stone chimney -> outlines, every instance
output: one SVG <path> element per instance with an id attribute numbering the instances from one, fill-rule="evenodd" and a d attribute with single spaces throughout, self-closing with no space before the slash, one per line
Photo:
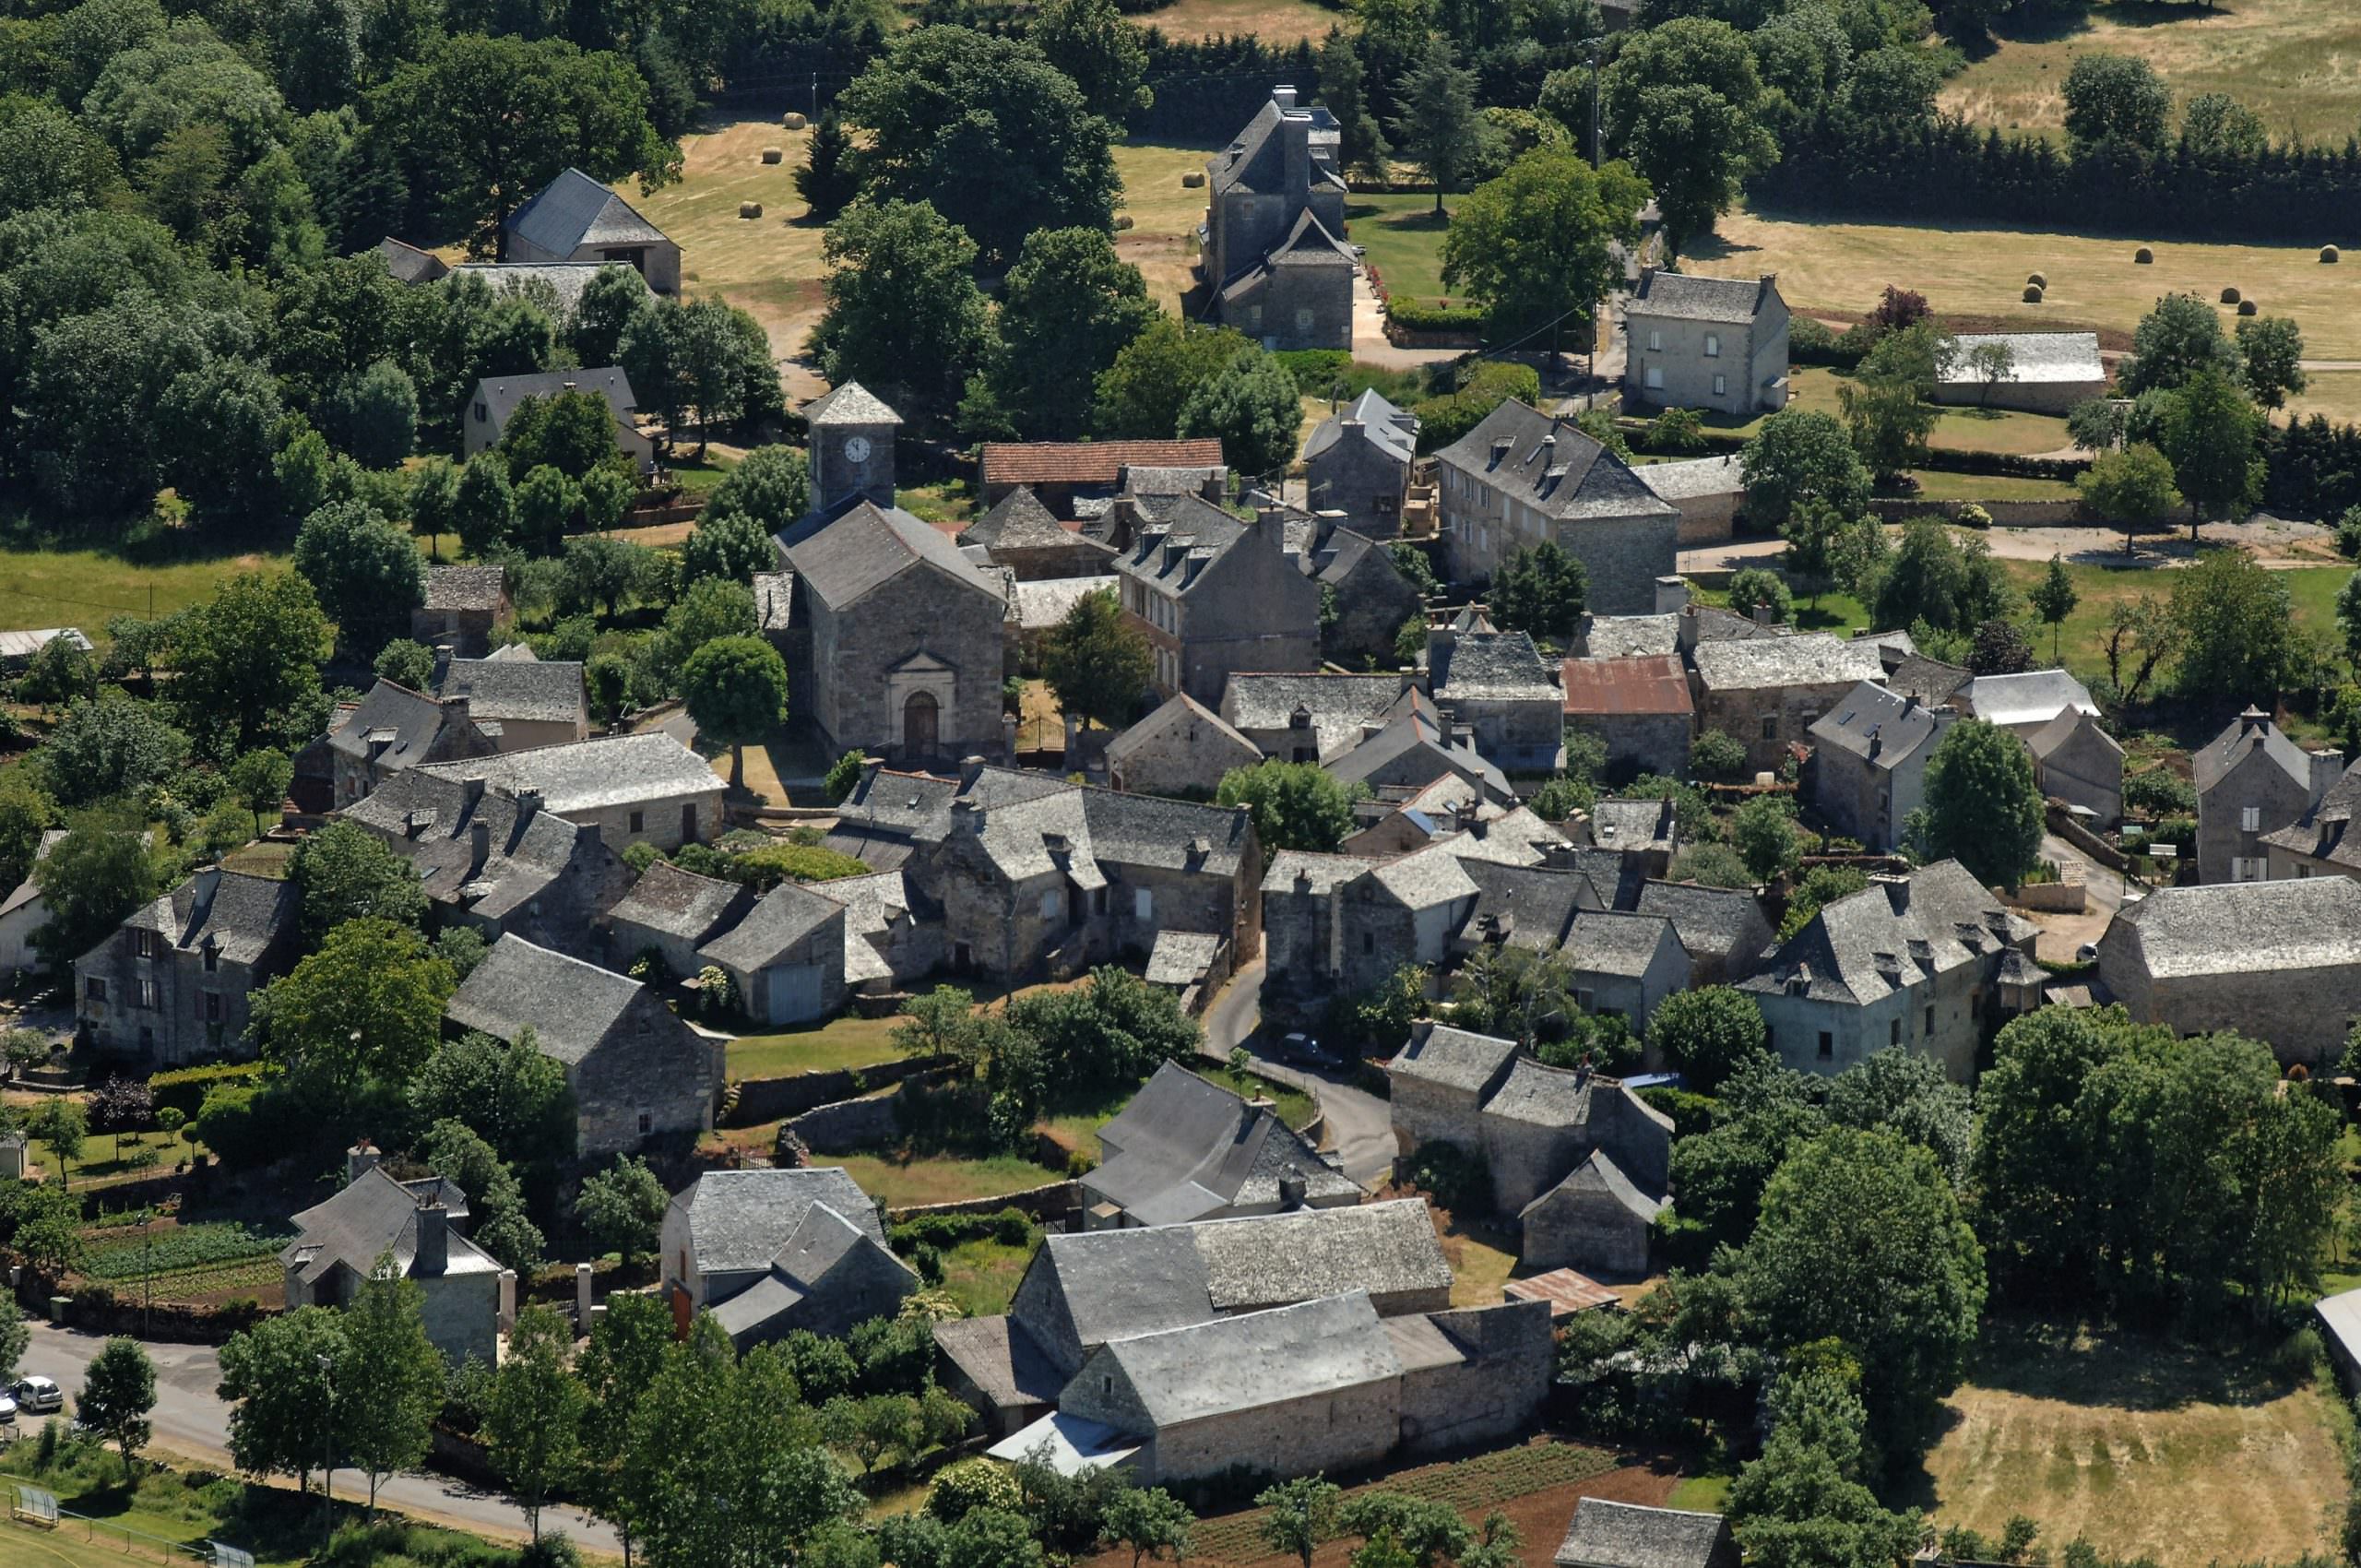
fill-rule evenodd
<path id="1" fill-rule="evenodd" d="M 2251 704 L 2238 717 L 2240 737 L 2259 737 L 2271 721 L 2269 716 Z"/>
<path id="2" fill-rule="evenodd" d="M 428 687 L 429 693 L 438 690 L 447 676 L 456 654 L 456 645 L 448 640 L 435 643 L 433 649 L 433 659 Z"/>
<path id="3" fill-rule="evenodd" d="M 969 754 L 961 758 L 960 772 L 960 789 L 964 791 L 972 789 L 979 781 L 987 761 L 979 754 Z"/>
<path id="4" fill-rule="evenodd" d="M 528 821 L 542 809 L 544 799 L 542 792 L 537 789 L 525 788 L 517 790 L 515 796 L 519 822 Z"/>
<path id="5" fill-rule="evenodd" d="M 479 814 L 469 821 L 470 873 L 471 876 L 481 870 L 488 861 L 491 850 L 491 826 L 487 818 Z"/>
<path id="6" fill-rule="evenodd" d="M 382 1157 L 380 1152 L 367 1137 L 362 1137 L 347 1151 L 346 1178 L 348 1184 L 356 1182 L 381 1163 Z"/>
<path id="7" fill-rule="evenodd" d="M 1306 1206 L 1308 1196 L 1308 1181 L 1299 1167 L 1289 1163 L 1278 1182 L 1279 1208 L 1280 1212 L 1294 1212 Z"/>
<path id="8" fill-rule="evenodd" d="M 2333 749 L 2310 753 L 2309 805 L 2316 805 L 2342 777 L 2344 770 L 2344 759 L 2341 751 Z"/>
<path id="9" fill-rule="evenodd" d="M 1750 617 L 1756 625 L 1768 626 L 1775 624 L 1772 607 L 1766 604 L 1759 603 L 1750 608 Z"/>
<path id="10" fill-rule="evenodd" d="M 974 801 L 964 798 L 954 798 L 950 807 L 950 818 L 953 832 L 979 836 L 983 830 L 985 813 Z"/>
<path id="11" fill-rule="evenodd" d="M 1297 90 L 1292 85 L 1279 84 L 1273 89 L 1272 102 L 1283 111 L 1293 110 L 1297 104 Z"/>
<path id="12" fill-rule="evenodd" d="M 463 780 L 463 797 L 466 808 L 471 812 L 480 805 L 485 792 L 486 781 L 481 776 Z"/>
<path id="13" fill-rule="evenodd" d="M 1911 879 L 1906 875 L 1885 873 L 1872 874 L 1869 879 L 1872 886 L 1880 887 L 1884 891 L 1892 912 L 1899 916 L 1908 911 L 1911 898 Z"/>
<path id="14" fill-rule="evenodd" d="M 1689 586 L 1685 578 L 1675 574 L 1655 578 L 1655 612 L 1660 614 L 1679 612 L 1689 603 Z"/>
<path id="15" fill-rule="evenodd" d="M 463 694 L 441 699 L 443 720 L 445 725 L 456 729 L 464 727 L 469 723 L 471 700 L 469 696 Z"/>
<path id="16" fill-rule="evenodd" d="M 1311 180 L 1311 116 L 1295 107 L 1295 91 L 1290 86 L 1275 89 L 1274 102 L 1280 108 L 1282 118 L 1278 128 L 1284 148 L 1286 191 L 1291 197 L 1295 193 L 1310 191 Z"/>
<path id="17" fill-rule="evenodd" d="M 448 1261 L 448 1213 L 437 1196 L 421 1204 L 416 1216 L 416 1245 L 412 1273 L 416 1277 L 438 1277 L 446 1272 Z"/>

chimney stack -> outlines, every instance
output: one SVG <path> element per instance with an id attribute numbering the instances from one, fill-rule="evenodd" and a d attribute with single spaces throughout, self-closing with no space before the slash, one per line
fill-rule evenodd
<path id="1" fill-rule="evenodd" d="M 1273 88 L 1272 101 L 1283 111 L 1293 110 L 1297 103 L 1297 90 L 1292 85 L 1281 84 Z"/>
<path id="2" fill-rule="evenodd" d="M 489 820 L 479 814 L 469 821 L 470 864 L 469 873 L 470 876 L 481 871 L 488 860 L 491 850 L 491 829 Z"/>
<path id="3" fill-rule="evenodd" d="M 1308 1198 L 1308 1182 L 1299 1167 L 1290 1163 L 1279 1180 L 1278 1185 L 1280 1212 L 1293 1212 L 1305 1208 Z"/>
<path id="4" fill-rule="evenodd" d="M 543 795 L 540 790 L 527 788 L 517 790 L 515 796 L 519 821 L 528 821 L 541 810 L 543 805 Z"/>
<path id="5" fill-rule="evenodd" d="M 438 1277 L 446 1272 L 448 1261 L 448 1214 L 438 1197 L 428 1199 L 420 1206 L 417 1215 L 416 1243 L 412 1274 L 421 1277 Z"/>
<path id="6" fill-rule="evenodd" d="M 2317 805 L 2343 775 L 2344 760 L 2342 751 L 2332 748 L 2310 754 L 2309 805 Z"/>
<path id="7" fill-rule="evenodd" d="M 346 1176 L 348 1184 L 358 1180 L 380 1164 L 382 1156 L 368 1138 L 361 1137 L 347 1152 L 347 1166 Z"/>
<path id="8" fill-rule="evenodd" d="M 961 759 L 960 787 L 963 791 L 973 788 L 979 781 L 987 761 L 980 754 L 968 754 Z"/>

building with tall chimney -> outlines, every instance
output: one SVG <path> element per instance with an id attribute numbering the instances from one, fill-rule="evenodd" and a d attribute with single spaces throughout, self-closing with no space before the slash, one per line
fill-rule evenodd
<path id="1" fill-rule="evenodd" d="M 1345 180 L 1339 159 L 1340 125 L 1324 107 L 1298 104 L 1295 88 L 1281 84 L 1237 138 L 1207 163 L 1208 208 L 1200 232 L 1200 273 L 1208 296 L 1205 315 L 1275 350 L 1351 349 L 1357 256 L 1345 242 Z"/>

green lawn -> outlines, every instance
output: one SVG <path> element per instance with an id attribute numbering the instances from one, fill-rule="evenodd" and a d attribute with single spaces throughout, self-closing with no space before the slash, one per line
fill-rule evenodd
<path id="1" fill-rule="evenodd" d="M 1869 611 L 1857 599 L 1833 588 L 1819 595 L 1816 605 L 1807 594 L 1796 596 L 1792 623 L 1801 631 L 1824 632 L 1845 636 L 1868 628 L 1871 620 Z M 1691 583 L 1691 597 L 1699 603 L 1727 608 L 1728 590 L 1702 588 Z"/>
<path id="2" fill-rule="evenodd" d="M 0 631 L 68 624 L 79 626 L 95 643 L 105 644 L 104 622 L 119 614 L 162 616 L 212 597 L 221 583 L 243 571 L 283 569 L 286 556 L 251 553 L 152 564 L 136 564 L 114 553 L 87 549 L 30 549 L 12 546 L 0 549 Z"/>
<path id="3" fill-rule="evenodd" d="M 730 1076 L 742 1079 L 779 1077 L 808 1072 L 841 1071 L 894 1061 L 900 1055 L 889 1038 L 898 1020 L 893 1017 L 872 1019 L 848 1014 L 816 1027 L 771 1034 L 741 1037 L 728 1043 L 726 1066 Z"/>
<path id="4" fill-rule="evenodd" d="M 1723 1474 L 1685 1477 L 1676 1484 L 1665 1505 L 1671 1508 L 1698 1512 L 1719 1513 L 1726 1511 L 1728 1493 L 1734 1476 Z"/>
<path id="5" fill-rule="evenodd" d="M 88 1519 L 65 1519 L 53 1533 L 0 1522 L 0 1562 L 35 1568 L 120 1568 L 128 1562 L 156 1562 L 175 1547 L 174 1561 L 186 1564 L 192 1549 L 205 1561 L 207 1541 L 219 1539 L 252 1550 L 259 1568 L 279 1568 L 306 1562 L 318 1542 L 317 1499 L 217 1476 L 184 1472 L 143 1462 L 136 1486 L 125 1487 L 119 1455 L 94 1443 L 64 1446 L 58 1463 L 43 1473 L 33 1464 L 37 1428 L 24 1427 L 24 1436 L 0 1462 L 0 1496 L 13 1502 L 12 1487 L 19 1479 L 56 1493 L 63 1507 Z"/>
<path id="6" fill-rule="evenodd" d="M 2063 418 L 2011 410 L 1944 407 L 1930 438 L 1930 445 L 1942 450 L 1998 452 L 2028 456 L 2058 451 L 2070 445 Z M 1789 407 L 1842 416 L 1838 389 L 1849 377 L 1824 366 L 1797 369 L 1790 378 L 1791 392 Z M 1703 419 L 1707 427 L 1745 435 L 1754 434 L 1768 413 L 1739 421 L 1730 416 L 1707 413 Z"/>
<path id="7" fill-rule="evenodd" d="M 1005 1313 L 1033 1253 L 1031 1249 L 1016 1247 L 987 1239 L 963 1243 L 943 1253 L 943 1289 L 970 1316 L 989 1316 Z"/>
<path id="8" fill-rule="evenodd" d="M 1989 500 L 2073 501 L 2080 495 L 2071 482 L 2002 475 L 1975 475 L 1936 470 L 1916 470 L 1912 476 L 1918 483 L 1920 495 L 1928 500 L 1986 501 Z"/>
<path id="9" fill-rule="evenodd" d="M 2077 606 L 2062 624 L 2060 638 L 2065 667 L 2087 682 L 2106 674 L 2104 643 L 2108 617 L 2114 603 L 2146 594 L 2168 597 L 2175 578 L 2172 571 L 2069 563 L 2068 570 L 2081 597 Z M 2334 597 L 2351 574 L 2347 568 L 2324 566 L 2273 573 L 2289 587 L 2297 624 L 2310 632 L 2335 638 Z M 2026 592 L 2047 574 L 2047 563 L 2007 560 L 1999 563 L 2012 584 Z M 2049 641 L 2047 627 L 2038 627 L 2035 644 L 2046 655 Z"/>
<path id="10" fill-rule="evenodd" d="M 843 1166 L 866 1193 L 895 1207 L 977 1199 L 1027 1190 L 1059 1179 L 1062 1174 L 1014 1155 L 968 1159 L 936 1157 L 908 1158 L 896 1154 L 814 1152 L 814 1163 Z"/>
<path id="11" fill-rule="evenodd" d="M 1436 218 L 1432 195 L 1356 195 L 1347 197 L 1346 209 L 1348 241 L 1364 248 L 1367 261 L 1377 270 L 1388 293 L 1435 303 L 1449 295 L 1441 276 L 1442 238 L 1449 220 Z"/>

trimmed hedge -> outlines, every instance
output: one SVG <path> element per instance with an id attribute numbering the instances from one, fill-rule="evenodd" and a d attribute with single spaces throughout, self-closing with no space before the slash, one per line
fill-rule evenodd
<path id="1" fill-rule="evenodd" d="M 1013 1247 L 1028 1247 L 1038 1241 L 1040 1232 L 1035 1221 L 1021 1210 L 1011 1206 L 991 1214 L 934 1214 L 919 1216 L 893 1226 L 887 1237 L 893 1252 L 909 1256 L 922 1247 L 942 1251 L 973 1241 L 988 1239 Z"/>
<path id="2" fill-rule="evenodd" d="M 1422 301 L 1400 295 L 1391 295 L 1386 301 L 1385 309 L 1388 318 L 1408 331 L 1481 332 L 1489 323 L 1489 312 L 1472 305 L 1430 305 Z"/>
<path id="3" fill-rule="evenodd" d="M 250 1084 L 261 1076 L 262 1063 L 227 1063 L 170 1070 L 156 1074 L 148 1080 L 155 1110 L 172 1106 L 192 1119 L 201 1111 L 206 1093 L 216 1085 Z"/>

